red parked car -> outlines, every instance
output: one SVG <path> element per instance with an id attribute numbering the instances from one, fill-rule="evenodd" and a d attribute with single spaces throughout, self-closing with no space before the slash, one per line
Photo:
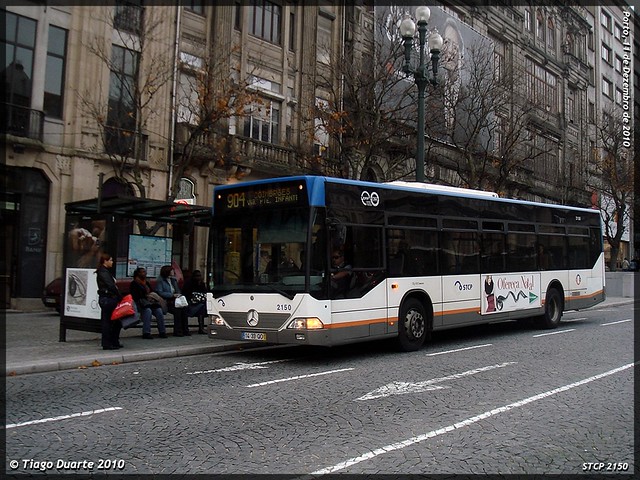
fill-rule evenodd
<path id="1" fill-rule="evenodd" d="M 62 299 L 63 281 L 62 277 L 58 277 L 46 285 L 45 289 L 43 290 L 42 301 L 45 307 L 53 308 L 59 313 L 61 312 L 62 304 Z M 124 294 L 129 293 L 129 286 L 132 278 L 128 277 L 123 279 L 115 279 L 120 292 Z M 182 288 L 184 280 L 182 271 L 176 262 L 172 262 L 172 266 L 175 272 L 179 287 Z M 152 287 L 155 288 L 156 278 L 150 278 L 149 281 Z"/>
<path id="2" fill-rule="evenodd" d="M 58 277 L 45 286 L 42 296 L 42 301 L 45 307 L 50 307 L 54 308 L 59 314 L 61 310 L 61 296 L 63 285 L 63 281 L 61 277 Z"/>

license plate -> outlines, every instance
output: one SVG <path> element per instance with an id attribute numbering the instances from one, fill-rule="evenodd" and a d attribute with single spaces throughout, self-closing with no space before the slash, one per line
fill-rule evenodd
<path id="1" fill-rule="evenodd" d="M 242 339 L 247 340 L 266 341 L 267 337 L 265 333 L 251 332 L 242 332 L 241 337 Z"/>

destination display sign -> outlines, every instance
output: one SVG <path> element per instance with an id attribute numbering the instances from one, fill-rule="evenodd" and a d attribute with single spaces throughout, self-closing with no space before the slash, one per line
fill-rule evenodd
<path id="1" fill-rule="evenodd" d="M 305 182 L 301 181 L 290 181 L 288 182 L 279 182 L 241 186 L 231 189 L 224 189 L 215 193 L 215 199 L 214 212 L 217 213 L 239 211 L 246 209 L 291 206 L 304 205 L 308 204 L 308 201 Z"/>

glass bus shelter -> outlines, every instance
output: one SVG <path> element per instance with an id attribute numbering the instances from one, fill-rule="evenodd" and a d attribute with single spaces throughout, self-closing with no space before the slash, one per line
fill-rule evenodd
<path id="1" fill-rule="evenodd" d="M 101 253 L 108 252 L 114 259 L 113 275 L 120 283 L 124 281 L 128 287 L 134 269 L 140 266 L 146 267 L 150 277 L 158 276 L 161 265 L 172 264 L 172 238 L 168 234 L 170 226 L 180 225 L 190 231 L 195 227 L 209 227 L 211 219 L 211 208 L 202 206 L 142 198 L 119 194 L 114 196 L 77 201 L 66 204 L 65 229 L 59 341 L 66 341 L 66 330 L 70 329 L 94 332 L 100 332 L 100 308 L 98 304 L 97 285 L 95 272 Z M 138 227 L 134 230 L 135 221 Z"/>

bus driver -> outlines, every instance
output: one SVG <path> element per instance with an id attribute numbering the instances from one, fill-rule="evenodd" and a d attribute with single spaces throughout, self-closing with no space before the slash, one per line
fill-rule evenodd
<path id="1" fill-rule="evenodd" d="M 344 252 L 340 248 L 333 251 L 331 259 L 332 261 L 331 286 L 332 297 L 339 297 L 344 298 L 348 290 L 349 290 L 352 276 L 352 269 L 351 265 L 345 264 Z"/>

